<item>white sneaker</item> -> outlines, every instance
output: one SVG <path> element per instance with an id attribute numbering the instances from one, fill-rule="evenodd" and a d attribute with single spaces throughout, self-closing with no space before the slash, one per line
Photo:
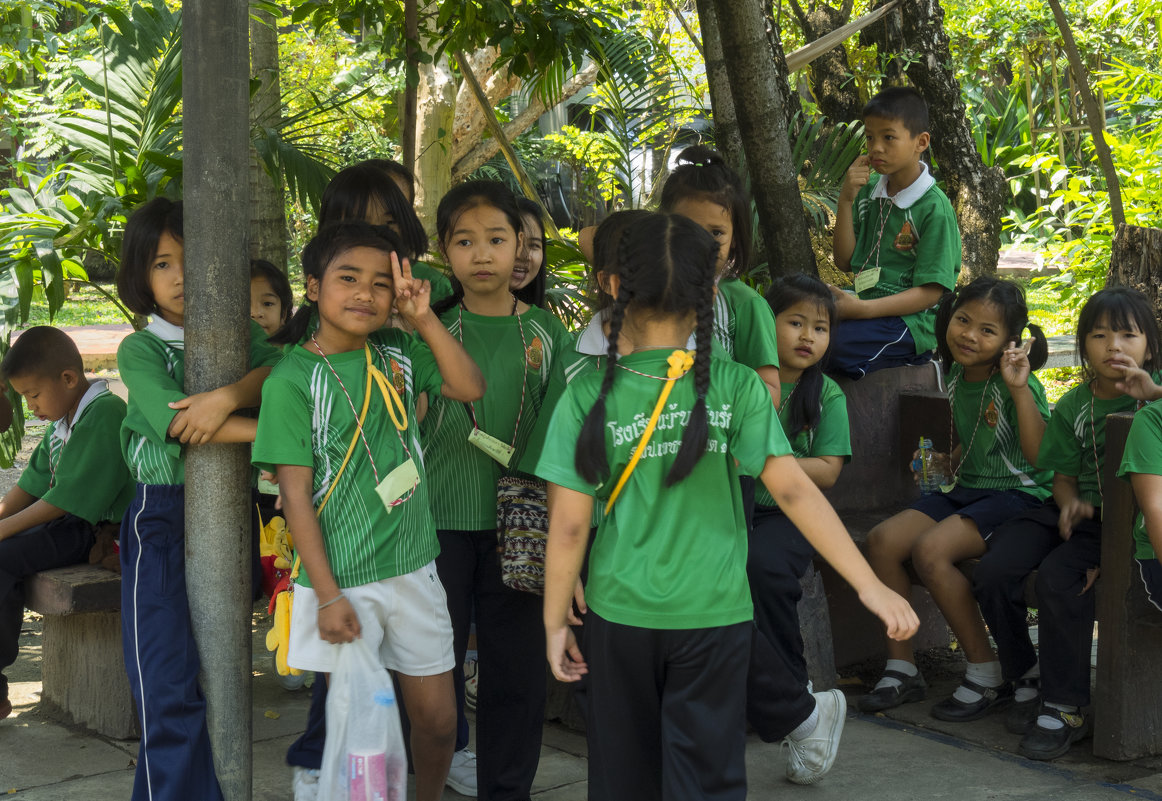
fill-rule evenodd
<path id="1" fill-rule="evenodd" d="M 787 778 L 791 782 L 802 785 L 814 784 L 823 778 L 834 764 L 846 716 L 846 699 L 841 690 L 834 689 L 825 692 L 813 693 L 817 706 L 819 718 L 815 728 L 809 735 L 799 740 L 787 738 L 783 741 L 788 750 Z"/>
<path id="2" fill-rule="evenodd" d="M 475 753 L 467 748 L 454 752 L 446 783 L 446 785 L 461 795 L 476 798 L 478 793 L 477 786 L 477 759 Z"/>
<path id="3" fill-rule="evenodd" d="M 319 790 L 319 781 L 320 771 L 316 769 L 310 769 L 299 766 L 294 766 L 292 784 L 294 801 L 317 801 Z"/>

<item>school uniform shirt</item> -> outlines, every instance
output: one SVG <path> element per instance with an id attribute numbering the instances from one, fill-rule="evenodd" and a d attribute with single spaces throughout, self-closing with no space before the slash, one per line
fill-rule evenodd
<path id="1" fill-rule="evenodd" d="M 712 359 L 710 389 L 707 397 L 709 436 L 706 450 L 686 479 L 671 487 L 664 486 L 696 398 L 694 371 L 676 381 L 646 450 L 610 512 L 602 520 L 590 558 L 586 596 L 588 605 L 607 621 L 658 630 L 726 626 L 754 618 L 746 572 L 747 542 L 739 474 L 759 475 L 768 457 L 791 454 L 766 388 L 753 369 L 721 359 Z M 577 474 L 574 459 L 581 428 L 598 395 L 603 375 L 589 374 L 572 382 L 555 410 L 536 475 L 561 486 L 594 496 L 594 503 L 604 505 L 634 452 L 664 384 L 654 376 L 666 376 L 669 351 L 653 350 L 624 355 L 606 403 L 605 443 L 610 465 L 609 477 L 594 485 Z"/>
<path id="2" fill-rule="evenodd" d="M 861 272 L 879 267 L 881 272 L 875 285 L 857 294 L 862 301 L 901 293 L 907 289 L 928 284 L 937 284 L 949 291 L 954 288 L 961 263 L 961 240 L 956 216 L 948 198 L 937 186 L 926 165 L 921 161 L 922 174 L 910 185 L 890 198 L 887 193 L 888 176 L 880 176 L 878 182 L 866 184 L 859 192 L 853 205 L 853 222 L 855 244 L 851 259 L 852 272 L 857 276 Z M 915 342 L 917 354 L 932 351 L 937 345 L 934 330 L 935 308 L 901 316 Z"/>
<path id="3" fill-rule="evenodd" d="M 453 294 L 453 289 L 450 280 L 442 271 L 421 261 L 417 261 L 412 264 L 412 277 L 424 280 L 430 281 L 430 292 L 429 303 L 433 305 Z"/>
<path id="4" fill-rule="evenodd" d="M 312 502 L 317 506 L 334 483 L 335 487 L 319 518 L 326 555 L 333 575 L 341 588 L 360 586 L 411 572 L 434 560 L 439 550 L 430 508 L 431 488 L 425 471 L 415 414 L 415 403 L 418 392 L 436 393 L 443 382 L 430 349 L 419 339 L 396 329 L 381 329 L 368 338 L 373 361 L 400 395 L 407 414 L 407 429 L 398 432 L 378 387 L 373 385 L 361 437 L 356 433 L 368 379 L 365 353 L 363 349 L 323 356 L 301 345 L 290 349 L 265 382 L 256 438 L 251 461 L 260 469 L 275 471 L 280 464 L 313 467 Z M 416 465 L 420 481 L 409 498 L 389 512 L 376 490 L 377 485 L 410 457 Z M 347 466 L 335 482 L 353 438 L 357 437 Z M 314 586 L 304 569 L 297 580 L 306 586 Z"/>
<path id="5" fill-rule="evenodd" d="M 1138 402 L 1127 394 L 1108 400 L 1095 398 L 1088 381 L 1068 391 L 1056 404 L 1044 435 L 1038 458 L 1038 466 L 1056 473 L 1077 478 L 1079 498 L 1099 508 L 1102 503 L 1099 473 L 1104 463 L 1106 415 L 1133 411 Z M 1151 374 L 1155 383 L 1162 379 L 1162 370 Z"/>
<path id="6" fill-rule="evenodd" d="M 1009 390 L 999 373 L 994 373 L 986 381 L 970 382 L 963 379 L 963 366 L 954 363 L 948 379 L 948 389 L 954 423 L 961 447 L 961 461 L 957 476 L 957 485 L 972 489 L 1021 490 L 1043 501 L 1051 495 L 1052 471 L 1043 467 L 1039 469 L 1028 462 L 1022 452 L 1016 410 Z M 1050 420 L 1048 404 L 1043 387 L 1032 373 L 1027 382 L 1042 420 Z"/>
<path id="7" fill-rule="evenodd" d="M 1135 413 L 1118 473 L 1119 477 L 1129 480 L 1131 474 L 1137 473 L 1155 475 L 1162 475 L 1162 403 L 1155 402 L 1146 406 Z M 1143 514 L 1139 512 L 1136 518 L 1133 533 L 1136 559 L 1155 560 L 1157 556 L 1148 535 Z"/>
<path id="8" fill-rule="evenodd" d="M 781 405 L 778 416 L 782 429 L 790 444 L 793 455 L 797 458 L 824 456 L 843 456 L 845 463 L 850 462 L 852 451 L 851 447 L 849 421 L 845 395 L 836 382 L 824 375 L 819 401 L 820 413 L 819 422 L 814 429 L 805 428 L 796 432 L 789 430 L 789 401 L 793 398 L 796 387 L 796 382 L 781 382 Z M 757 481 L 755 489 L 755 504 L 775 508 L 776 503 L 763 483 Z"/>
<path id="9" fill-rule="evenodd" d="M 776 334 L 775 316 L 766 300 L 753 289 L 737 279 L 730 279 L 719 282 L 714 304 L 714 336 L 729 357 L 739 363 L 755 369 L 770 365 L 777 368 L 779 364 Z"/>
<path id="10" fill-rule="evenodd" d="M 144 330 L 133 333 L 124 339 L 118 349 L 117 362 L 121 377 L 129 392 L 127 413 L 121 429 L 121 445 L 127 466 L 136 483 L 155 485 L 184 485 L 184 462 L 181 442 L 166 433 L 177 411 L 167 405 L 189 396 L 184 387 L 184 329 L 155 316 Z M 249 323 L 249 369 L 276 365 L 282 357 L 282 352 L 267 342 L 267 335 L 252 319 Z"/>
<path id="11" fill-rule="evenodd" d="M 64 418 L 50 423 L 18 481 L 18 486 L 27 493 L 92 524 L 119 521 L 133 496 L 135 487 L 120 451 L 120 430 L 126 415 L 126 403 L 108 390 L 106 381 L 93 381 L 80 400 L 71 423 Z"/>
<path id="12" fill-rule="evenodd" d="M 572 339 L 560 321 L 545 310 L 533 306 L 520 315 L 482 316 L 456 307 L 442 314 L 443 323 L 481 369 L 487 385 L 485 397 L 469 404 L 434 396 L 421 427 L 431 485 L 430 493 L 436 527 L 441 530 L 477 531 L 496 529 L 496 485 L 501 476 L 517 473 L 539 415 L 548 411 L 544 404 L 549 376 L 557 359 L 571 347 Z M 467 440 L 474 426 L 516 449 L 507 469 Z"/>

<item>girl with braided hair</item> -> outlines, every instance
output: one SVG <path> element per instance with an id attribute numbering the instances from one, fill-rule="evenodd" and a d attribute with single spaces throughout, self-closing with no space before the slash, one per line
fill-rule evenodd
<path id="1" fill-rule="evenodd" d="M 884 621 L 891 636 L 909 637 L 919 623 L 906 601 L 878 581 L 815 486 L 798 467 L 763 383 L 751 368 L 711 357 L 716 243 L 698 224 L 677 215 L 657 214 L 630 223 L 618 243 L 617 274 L 610 276 L 609 352 L 603 369 L 570 381 L 555 411 L 536 472 L 550 483 L 550 531 L 547 555 L 544 615 L 548 660 L 557 679 L 573 682 L 588 673 L 589 797 L 605 799 L 745 799 L 745 685 L 753 612 L 746 576 L 746 530 L 738 474 L 760 475 L 778 503 L 820 553 L 856 588 L 865 604 Z M 589 562 L 585 660 L 567 623 L 596 501 L 605 509 Z M 634 344 L 627 354 L 619 348 L 623 336 Z M 685 350 L 692 330 L 697 348 Z"/>

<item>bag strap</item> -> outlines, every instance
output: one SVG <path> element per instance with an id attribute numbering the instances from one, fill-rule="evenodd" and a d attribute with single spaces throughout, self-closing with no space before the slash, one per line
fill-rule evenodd
<path id="1" fill-rule="evenodd" d="M 356 427 L 342 463 L 322 500 L 316 510 L 316 517 L 320 516 L 337 485 L 350 460 L 360 436 L 361 430 L 369 408 L 372 384 L 378 384 L 394 424 L 400 430 L 406 430 L 407 424 L 406 410 L 400 398 L 382 372 L 372 364 L 370 348 L 365 344 L 365 354 L 368 371 L 363 402 Z M 292 582 L 297 578 L 301 565 L 301 559 L 296 548 L 295 558 L 290 577 Z M 391 399 L 396 403 L 403 416 L 402 426 L 396 415 L 396 411 L 389 400 L 389 390 Z"/>
<path id="2" fill-rule="evenodd" d="M 669 366 L 664 384 L 642 437 L 630 460 L 617 482 L 605 506 L 605 514 L 608 515 L 623 488 L 639 461 L 654 431 L 661 412 L 676 381 L 687 373 L 693 365 L 694 351 L 675 350 L 667 359 Z"/>

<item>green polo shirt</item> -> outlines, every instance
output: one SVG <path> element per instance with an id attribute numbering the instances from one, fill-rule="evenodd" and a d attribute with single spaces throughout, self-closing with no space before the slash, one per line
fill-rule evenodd
<path id="1" fill-rule="evenodd" d="M 1118 472 L 1119 477 L 1127 479 L 1134 473 L 1162 475 L 1162 403 L 1154 402 L 1139 410 L 1134 416 L 1121 463 Z M 1157 555 L 1150 541 L 1143 514 L 1139 512 L 1136 518 L 1133 533 L 1135 545 L 1134 558 L 1149 560 L 1157 559 Z"/>
<path id="2" fill-rule="evenodd" d="M 695 377 L 692 371 L 676 381 L 647 448 L 609 514 L 601 522 L 589 562 L 586 602 L 603 618 L 620 624 L 659 629 L 683 629 L 722 626 L 753 619 L 753 612 L 746 575 L 747 543 L 739 474 L 759 475 L 768 457 L 791 453 L 765 386 L 751 368 L 713 358 L 707 404 L 709 411 L 709 437 L 705 452 L 685 479 L 671 487 L 664 486 L 696 398 Z M 599 392 L 603 376 L 594 372 L 571 382 L 554 413 L 536 475 L 558 485 L 593 496 L 595 504 L 604 505 L 636 447 L 661 390 L 667 369 L 668 351 L 645 351 L 623 356 L 606 403 L 605 444 L 610 466 L 610 476 L 596 484 L 584 480 L 575 469 L 575 452 L 582 425 Z"/>
<path id="3" fill-rule="evenodd" d="M 732 360 L 756 370 L 765 366 L 779 367 L 775 320 L 775 316 L 766 300 L 753 289 L 736 278 L 719 282 L 714 304 L 714 337 Z"/>
<path id="4" fill-rule="evenodd" d="M 851 259 L 852 272 L 857 275 L 865 269 L 881 268 L 879 279 L 875 285 L 859 293 L 859 299 L 866 300 L 889 296 L 926 284 L 937 284 L 947 290 L 954 289 L 961 264 L 961 239 L 955 213 L 946 195 L 942 192 L 925 169 L 919 178 L 892 198 L 886 196 L 886 176 L 861 188 L 853 204 L 853 222 L 855 245 Z M 915 341 L 917 354 L 935 349 L 935 307 L 901 317 Z"/>

